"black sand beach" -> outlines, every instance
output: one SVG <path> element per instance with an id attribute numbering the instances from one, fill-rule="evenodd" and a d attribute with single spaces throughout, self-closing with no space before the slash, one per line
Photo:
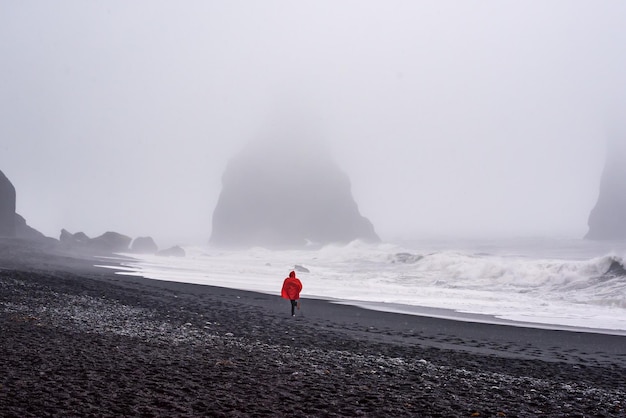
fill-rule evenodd
<path id="1" fill-rule="evenodd" d="M 115 275 L 109 270 L 94 267 L 89 255 L 71 256 L 52 250 L 4 241 L 0 242 L 0 417 L 238 416 L 533 417 L 626 417 L 626 337 L 618 336 L 480 324 L 374 311 L 305 298 L 298 316 L 291 318 L 288 302 L 273 295 Z"/>

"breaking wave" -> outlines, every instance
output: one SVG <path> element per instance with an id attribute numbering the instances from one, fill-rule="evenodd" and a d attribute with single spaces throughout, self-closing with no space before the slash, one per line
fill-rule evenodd
<path id="1" fill-rule="evenodd" d="M 169 280 L 236 288 L 276 294 L 288 270 L 295 269 L 303 280 L 305 297 L 316 297 L 399 306 L 407 306 L 449 309 L 457 312 L 490 315 L 508 320 L 609 329 L 626 329 L 626 271 L 624 259 L 611 252 L 596 256 L 600 251 L 571 251 L 551 245 L 552 253 L 542 248 L 532 250 L 493 246 L 458 250 L 451 245 L 435 247 L 428 244 L 421 247 L 402 246 L 386 243 L 373 245 L 356 241 L 345 245 L 329 245 L 321 248 L 300 250 L 270 250 L 262 248 L 234 251 L 205 247 L 186 247 L 187 258 L 168 258 L 149 256 L 125 264 L 128 270 L 122 274 L 133 274 L 161 280 Z"/>

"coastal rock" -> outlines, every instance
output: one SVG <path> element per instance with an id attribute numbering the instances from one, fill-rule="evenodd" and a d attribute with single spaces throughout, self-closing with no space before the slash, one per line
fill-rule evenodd
<path id="1" fill-rule="evenodd" d="M 67 247 L 84 246 L 88 245 L 90 239 L 87 235 L 82 232 L 80 232 L 73 234 L 66 230 L 67 229 L 62 229 L 59 239 L 61 244 Z"/>
<path id="2" fill-rule="evenodd" d="M 156 255 L 160 256 L 177 257 L 185 257 L 186 253 L 184 249 L 179 246 L 176 246 L 163 250 L 157 252 Z"/>
<path id="3" fill-rule="evenodd" d="M 16 213 L 15 216 L 15 225 L 16 237 L 28 240 L 35 241 L 57 241 L 52 238 L 47 237 L 42 233 L 35 229 L 29 226 L 24 218 L 20 215 Z"/>
<path id="4" fill-rule="evenodd" d="M 28 225 L 25 219 L 16 212 L 16 190 L 8 178 L 0 170 L 0 237 L 18 238 L 33 241 L 49 242 L 52 243 L 56 241 L 52 238 L 46 236 L 40 232 Z"/>
<path id="5" fill-rule="evenodd" d="M 0 172 L 0 236 L 5 237 L 15 237 L 16 235 L 15 221 L 16 209 L 16 191 L 13 185 L 1 170 Z"/>
<path id="6" fill-rule="evenodd" d="M 626 156 L 626 144 L 616 141 L 608 145 L 607 153 L 607 157 L 601 180 L 599 195 L 597 202 L 590 214 L 588 222 L 589 230 L 585 237 L 586 239 L 599 240 L 617 240 L 626 239 L 626 166 L 623 161 Z"/>
<path id="7" fill-rule="evenodd" d="M 361 215 L 352 194 L 349 178 L 332 159 L 329 148 L 315 141 L 294 141 L 290 139 L 267 140 L 249 144 L 243 151 L 229 162 L 222 179 L 223 187 L 213 215 L 213 226 L 210 243 L 224 246 L 259 246 L 280 247 L 303 246 L 309 244 L 345 243 L 358 239 L 377 242 L 379 239 L 370 221 Z"/>
<path id="8" fill-rule="evenodd" d="M 62 228 L 60 239 L 61 245 L 66 248 L 85 250 L 108 252 L 125 252 L 129 251 L 129 246 L 132 240 L 131 238 L 116 232 L 107 232 L 96 238 L 90 238 L 82 232 L 80 232 L 73 234 Z"/>
<path id="9" fill-rule="evenodd" d="M 419 261 L 424 257 L 420 255 L 403 252 L 399 253 L 397 253 L 391 257 L 391 263 L 398 263 L 411 264 L 415 263 Z"/>
<path id="10" fill-rule="evenodd" d="M 296 264 L 294 267 L 294 271 L 299 272 L 306 273 L 310 273 L 310 270 L 307 268 L 301 265 Z"/>
<path id="11" fill-rule="evenodd" d="M 151 237 L 138 237 L 131 243 L 131 251 L 135 253 L 152 254 L 156 253 L 158 251 L 158 247 L 153 238 Z"/>
<path id="12" fill-rule="evenodd" d="M 129 246 L 131 243 L 132 239 L 129 237 L 116 232 L 106 232 L 100 236 L 90 240 L 90 246 L 96 249 L 105 251 L 116 252 L 125 252 L 129 250 Z"/>

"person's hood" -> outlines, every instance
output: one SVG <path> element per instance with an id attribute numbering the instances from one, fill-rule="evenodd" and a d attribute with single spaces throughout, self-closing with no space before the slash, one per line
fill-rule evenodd
<path id="1" fill-rule="evenodd" d="M 290 279 L 291 278 L 295 278 L 296 276 L 296 275 L 295 271 L 291 271 L 289 274 Z"/>

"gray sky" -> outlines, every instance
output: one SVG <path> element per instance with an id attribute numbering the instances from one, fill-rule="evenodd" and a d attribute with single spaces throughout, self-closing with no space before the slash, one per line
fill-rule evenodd
<path id="1" fill-rule="evenodd" d="M 587 219 L 597 197 L 610 124 L 626 93 L 626 2 L 620 1 L 262 1 L 0 1 L 0 168 L 14 184 L 18 194 L 17 209 L 34 228 L 57 238 L 62 228 L 95 236 L 111 229 L 131 236 L 152 235 L 160 245 L 208 242 L 212 213 L 219 195 L 222 173 L 229 159 L 248 141 L 263 136 L 287 119 L 295 119 L 305 138 L 312 132 L 330 144 L 334 157 L 351 179 L 353 193 L 362 214 L 370 219 L 383 239 L 412 235 L 417 237 L 562 235 L 581 237 L 587 232 Z"/>

